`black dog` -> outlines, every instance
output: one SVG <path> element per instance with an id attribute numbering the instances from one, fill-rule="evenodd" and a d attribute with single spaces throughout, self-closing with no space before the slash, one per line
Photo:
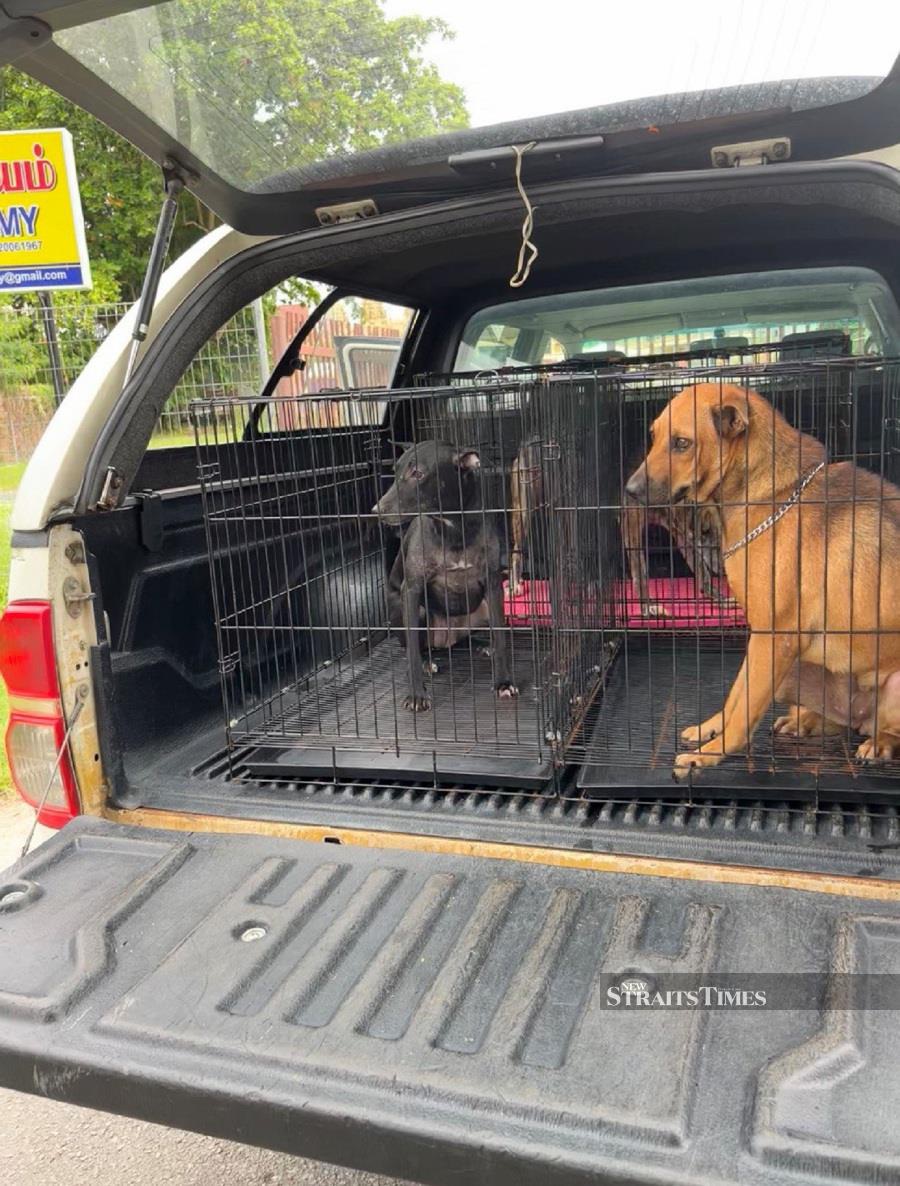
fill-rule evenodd
<path id="1" fill-rule="evenodd" d="M 494 516 L 484 510 L 479 455 L 474 449 L 458 450 L 446 443 L 430 440 L 408 448 L 395 464 L 395 482 L 372 510 L 382 522 L 401 528 L 401 546 L 389 574 L 387 596 L 391 628 L 401 630 L 408 657 L 410 691 L 404 706 L 412 712 L 427 711 L 431 706 L 424 684 L 424 670 L 435 671 L 428 657 L 431 648 L 449 648 L 479 628 L 491 627 L 495 690 L 500 698 L 513 698 L 519 694 L 511 679 L 509 641 L 504 626 L 500 533 Z"/>

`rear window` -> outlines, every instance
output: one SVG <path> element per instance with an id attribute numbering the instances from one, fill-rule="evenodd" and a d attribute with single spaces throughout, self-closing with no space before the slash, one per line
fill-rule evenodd
<path id="1" fill-rule="evenodd" d="M 545 10 L 533 5 L 412 0 L 236 5 L 171 0 L 74 26 L 56 28 L 53 40 L 62 74 L 78 79 L 85 68 L 222 178 L 245 189 L 288 168 L 351 158 L 354 154 L 465 127 L 476 128 L 599 106 L 596 129 L 608 132 L 757 110 L 804 109 L 856 98 L 871 91 L 892 67 L 897 49 L 900 13 L 882 0 L 856 0 L 851 12 L 842 5 L 724 4 L 716 0 L 684 5 L 654 5 L 651 19 L 633 19 L 609 6 L 562 0 Z M 572 135 L 571 121 L 560 120 L 557 135 Z M 633 45 L 637 52 L 616 52 L 613 46 Z M 84 4 L 82 17 L 100 6 Z M 448 155 L 435 148 L 432 160 Z"/>
<path id="2" fill-rule="evenodd" d="M 629 358 L 697 352 L 698 361 L 705 362 L 710 350 L 724 351 L 781 342 L 789 335 L 831 330 L 847 335 L 850 353 L 857 355 L 900 354 L 900 313 L 891 290 L 881 276 L 867 268 L 835 267 L 733 275 L 553 295 L 507 303 L 480 310 L 466 325 L 453 369 L 461 372 L 552 363 L 614 351 Z"/>

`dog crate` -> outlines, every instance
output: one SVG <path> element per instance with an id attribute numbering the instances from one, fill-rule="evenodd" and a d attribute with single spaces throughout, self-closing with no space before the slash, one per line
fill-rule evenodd
<path id="1" fill-rule="evenodd" d="M 413 389 L 275 398 L 262 403 L 213 400 L 193 404 L 209 548 L 228 740 L 243 769 L 258 777 L 380 777 L 422 786 L 469 784 L 581 797 L 824 798 L 883 797 L 900 765 L 862 766 L 854 756 L 862 740 L 847 722 L 820 738 L 773 733 L 773 721 L 786 709 L 769 705 L 746 748 L 673 784 L 675 757 L 692 749 L 680 734 L 720 710 L 739 676 L 749 637 L 744 612 L 724 573 L 716 492 L 703 505 L 626 496 L 625 485 L 646 454 L 652 424 L 683 388 L 702 386 L 716 405 L 733 385 L 760 397 L 756 415 L 781 417 L 838 461 L 891 483 L 900 477 L 900 363 L 879 358 L 853 359 L 831 333 L 828 339 L 757 348 L 746 359 L 681 357 L 665 361 L 616 359 L 492 375 L 430 376 Z M 404 635 L 388 612 L 387 585 L 403 536 L 373 510 L 393 481 L 395 462 L 407 449 L 436 441 L 479 458 L 479 500 L 463 514 L 492 527 L 499 541 L 503 620 L 465 634 L 449 649 L 426 646 L 428 710 L 411 713 Z M 879 523 L 900 524 L 900 492 L 882 483 L 876 492 L 827 495 L 825 515 L 877 500 Z M 871 538 L 858 545 L 846 532 L 847 597 L 855 583 L 881 578 Z M 507 641 L 517 698 L 499 699 L 494 688 L 500 638 Z M 800 455 L 788 489 L 802 482 L 807 469 Z M 443 516 L 448 507 L 420 505 L 415 514 Z M 782 500 L 772 495 L 765 514 L 777 513 Z M 771 561 L 798 570 L 799 557 Z M 877 621 L 876 635 L 896 625 Z"/>
<path id="2" fill-rule="evenodd" d="M 420 785 L 459 783 L 540 791 L 555 783 L 567 744 L 601 683 L 606 653 L 602 628 L 602 558 L 614 551 L 616 525 L 577 508 L 577 496 L 595 455 L 580 446 L 611 431 L 615 388 L 603 379 L 588 377 L 502 384 L 272 398 L 263 404 L 216 399 L 192 404 L 209 551 L 229 749 L 254 776 L 387 777 Z M 479 526 L 497 536 L 504 619 L 466 633 L 449 649 L 425 641 L 429 711 L 410 712 L 405 632 L 389 614 L 387 581 L 407 528 L 394 526 L 374 510 L 394 479 L 394 463 L 409 447 L 438 441 L 477 461 L 477 503 L 460 511 L 446 503 L 417 506 L 417 514 Z M 495 691 L 500 648 L 509 648 L 511 681 L 519 695 L 502 699 Z M 618 472 L 607 476 L 604 505 L 614 498 Z"/>
<path id="3" fill-rule="evenodd" d="M 718 528 L 704 537 L 697 507 L 646 498 L 641 506 L 624 494 L 626 481 L 647 452 L 652 421 L 662 414 L 665 433 L 668 402 L 687 386 L 703 385 L 712 392 L 711 403 L 727 403 L 731 385 L 756 393 L 765 402 L 755 407 L 754 415 L 784 420 L 825 447 L 828 462 L 849 462 L 858 476 L 866 471 L 885 481 L 864 489 L 861 477 L 841 485 L 833 469 L 823 469 L 822 490 L 811 502 L 822 504 L 826 532 L 846 509 L 849 526 L 824 549 L 824 583 L 834 597 L 828 564 L 843 563 L 847 574 L 839 595 L 853 602 L 854 587 L 896 581 L 898 554 L 893 551 L 893 533 L 900 524 L 900 492 L 892 484 L 900 479 L 899 365 L 884 359 L 822 358 L 820 341 L 783 351 L 789 361 L 645 370 L 624 368 L 620 373 L 615 429 L 601 443 L 596 468 L 617 470 L 617 503 L 607 512 L 621 524 L 621 571 L 606 588 L 605 636 L 615 635 L 615 653 L 587 723 L 566 754 L 579 768 L 569 793 L 603 797 L 672 796 L 675 757 L 697 748 L 682 738 L 682 730 L 708 720 L 726 704 L 731 688 L 748 678 L 742 666 L 748 643 L 748 624 L 725 576 Z M 863 738 L 846 722 L 828 721 L 828 736 L 792 736 L 772 730 L 775 721 L 790 710 L 787 700 L 769 704 L 746 746 L 714 766 L 688 772 L 681 786 L 687 796 L 815 801 L 819 799 L 882 798 L 900 776 L 900 762 L 863 765 L 855 756 Z M 796 584 L 796 624 L 777 626 L 765 636 L 774 650 L 799 640 L 803 590 L 799 587 L 800 555 L 773 546 L 743 580 Z M 729 496 L 749 527 L 764 518 L 777 516 L 811 468 L 800 447 L 789 459 L 778 456 L 779 474 L 794 466 L 785 492 L 756 504 L 744 489 Z M 877 635 L 886 647 L 898 623 L 882 620 L 880 605 L 873 621 L 848 625 L 849 645 Z M 819 652 L 835 655 L 840 639 L 825 629 Z M 743 466 L 772 467 L 775 456 L 739 457 Z M 692 438 L 708 437 L 709 423 L 684 430 Z M 823 699 L 829 676 L 820 666 Z M 714 436 L 703 447 L 722 450 Z M 862 507 L 874 505 L 873 516 L 864 516 Z M 696 420 L 711 413 L 700 405 Z M 857 687 L 847 676 L 847 695 Z"/>

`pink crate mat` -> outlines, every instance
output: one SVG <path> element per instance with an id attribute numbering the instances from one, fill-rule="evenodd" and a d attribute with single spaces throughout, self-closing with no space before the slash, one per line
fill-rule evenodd
<path id="1" fill-rule="evenodd" d="M 517 592 L 513 595 L 508 582 L 504 584 L 504 609 L 507 622 L 512 627 L 548 626 L 552 624 L 551 605 L 549 591 L 549 583 L 545 580 L 526 580 L 521 583 Z"/>
<path id="2" fill-rule="evenodd" d="M 672 578 L 653 578 L 648 580 L 648 607 L 642 607 L 635 583 L 629 580 L 615 581 L 610 609 L 616 623 L 628 629 L 682 630 L 740 628 L 746 625 L 742 609 L 731 599 L 726 581 L 717 581 L 720 601 L 705 594 L 693 576 Z"/>
<path id="3" fill-rule="evenodd" d="M 649 608 L 657 612 L 645 612 L 638 597 L 636 585 L 631 580 L 619 580 L 614 583 L 603 617 L 604 625 L 627 629 L 672 630 L 682 631 L 702 629 L 743 628 L 747 625 L 743 613 L 738 605 L 727 600 L 728 590 L 725 582 L 718 582 L 723 601 L 704 595 L 693 577 L 653 578 L 648 581 Z M 552 610 L 548 582 L 544 580 L 529 580 L 522 583 L 516 594 L 511 593 L 508 584 L 504 586 L 504 603 L 506 619 L 510 626 L 548 626 L 552 624 Z"/>

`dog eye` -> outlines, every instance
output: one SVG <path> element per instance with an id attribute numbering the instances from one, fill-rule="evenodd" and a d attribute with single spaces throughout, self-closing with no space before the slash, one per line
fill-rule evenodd
<path id="1" fill-rule="evenodd" d="M 672 449 L 679 452 L 684 452 L 691 448 L 693 443 L 689 438 L 677 437 L 672 440 Z"/>
<path id="2" fill-rule="evenodd" d="M 425 474 L 422 469 L 415 467 L 411 467 L 407 472 L 406 476 L 409 480 L 420 481 L 424 478 Z"/>

